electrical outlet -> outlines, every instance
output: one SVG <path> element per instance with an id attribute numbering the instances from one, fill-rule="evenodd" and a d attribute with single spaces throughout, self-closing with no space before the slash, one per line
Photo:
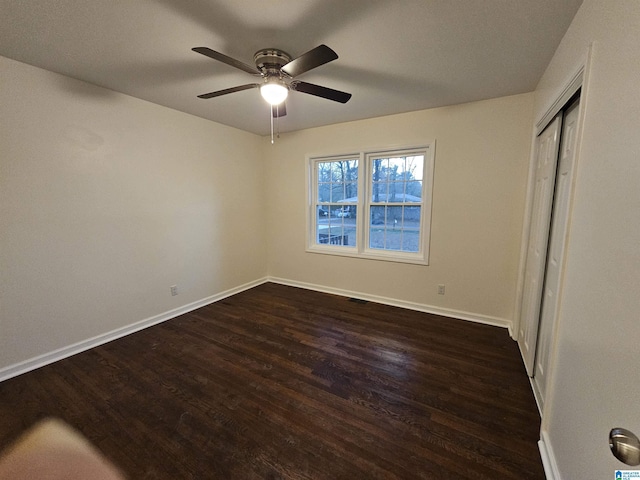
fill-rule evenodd
<path id="1" fill-rule="evenodd" d="M 174 285 L 170 287 L 172 297 L 178 295 L 178 289 L 177 285 Z"/>
<path id="2" fill-rule="evenodd" d="M 445 293 L 445 285 L 443 284 L 439 284 L 437 289 L 437 293 L 440 295 L 444 295 Z"/>

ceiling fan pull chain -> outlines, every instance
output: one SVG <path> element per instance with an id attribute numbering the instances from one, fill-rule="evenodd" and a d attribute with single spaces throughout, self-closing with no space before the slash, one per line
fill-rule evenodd
<path id="1" fill-rule="evenodd" d="M 276 105 L 276 112 L 277 116 L 276 121 L 276 136 L 279 140 L 280 136 L 279 123 L 280 113 L 279 108 L 280 104 Z"/>
<path id="2" fill-rule="evenodd" d="M 274 134 L 273 115 L 272 108 L 269 109 L 270 116 L 271 134 L 271 144 L 274 144 Z"/>

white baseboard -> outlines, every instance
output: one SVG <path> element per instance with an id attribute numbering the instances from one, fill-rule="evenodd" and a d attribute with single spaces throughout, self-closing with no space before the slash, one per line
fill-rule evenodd
<path id="1" fill-rule="evenodd" d="M 50 352 L 0 369 L 0 382 L 82 352 L 171 319 L 199 308 L 210 304 L 267 282 L 267 277 L 222 292 L 185 305 L 131 324 Z"/>
<path id="2" fill-rule="evenodd" d="M 268 281 L 275 283 L 343 296 L 357 298 L 374 302 L 408 309 L 447 317 L 471 321 L 484 324 L 510 329 L 512 323 L 506 319 L 450 309 L 446 309 L 423 304 L 405 301 L 359 292 L 340 289 L 275 277 L 268 277 Z"/>
<path id="3" fill-rule="evenodd" d="M 61 348 L 0 369 L 0 382 L 71 356 L 171 319 L 267 282 L 271 282 L 301 288 L 348 297 L 352 297 L 388 305 L 459 319 L 506 328 L 511 328 L 511 322 L 505 319 L 449 309 L 445 309 L 426 305 L 352 291 L 274 277 L 265 277 L 205 298 L 137 322 Z"/>
<path id="4" fill-rule="evenodd" d="M 541 433 L 541 438 L 538 443 L 546 478 L 548 480 L 562 480 L 558 469 L 556 460 L 546 431 L 542 430 Z"/>

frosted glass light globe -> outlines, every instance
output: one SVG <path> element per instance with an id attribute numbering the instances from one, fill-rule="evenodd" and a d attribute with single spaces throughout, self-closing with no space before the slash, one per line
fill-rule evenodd
<path id="1" fill-rule="evenodd" d="M 277 105 L 283 102 L 287 98 L 288 94 L 288 89 L 283 85 L 279 83 L 274 82 L 266 83 L 260 87 L 260 91 L 262 96 L 269 104 L 273 105 Z"/>

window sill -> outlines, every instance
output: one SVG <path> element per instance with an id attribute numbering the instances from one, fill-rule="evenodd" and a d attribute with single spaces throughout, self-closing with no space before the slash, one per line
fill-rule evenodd
<path id="1" fill-rule="evenodd" d="M 421 255 L 416 254 L 388 253 L 380 253 L 373 251 L 360 252 L 354 247 L 350 247 L 338 246 L 334 247 L 328 246 L 314 246 L 306 247 L 306 252 L 309 253 L 348 257 L 371 260 L 383 261 L 428 266 L 428 260 Z"/>

